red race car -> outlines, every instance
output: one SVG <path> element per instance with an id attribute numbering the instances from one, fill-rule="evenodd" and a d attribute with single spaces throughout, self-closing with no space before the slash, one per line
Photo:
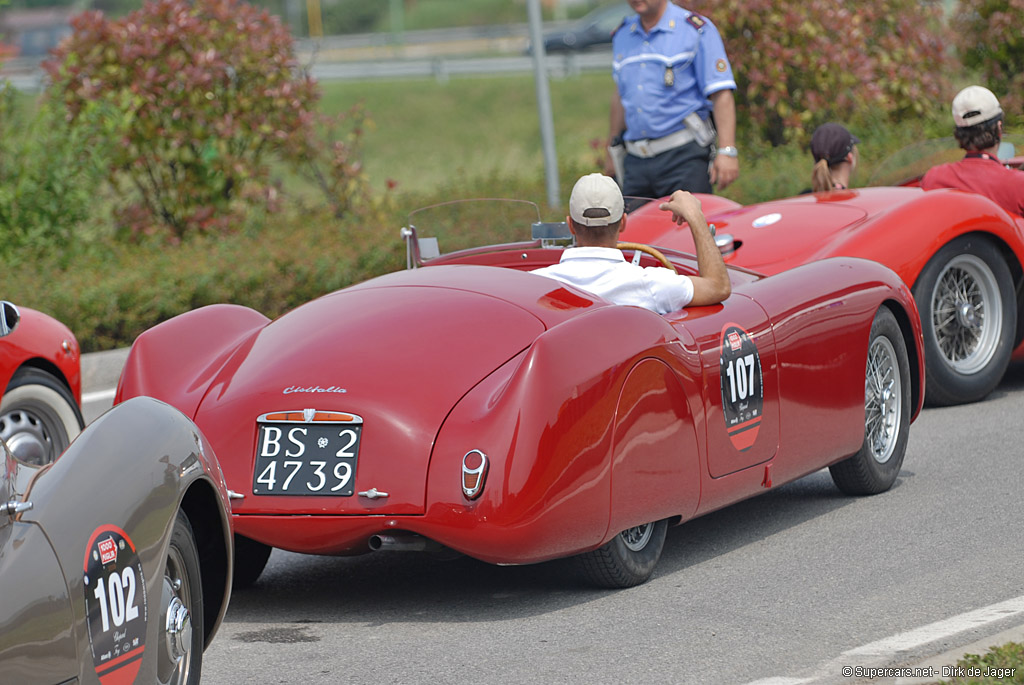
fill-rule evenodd
<path id="1" fill-rule="evenodd" d="M 19 309 L 9 302 L 0 302 L 0 385 L 3 393 L 0 402 L 0 437 L 20 461 L 40 465 L 50 463 L 65 450 L 84 425 L 80 409 L 81 395 L 80 351 L 77 340 L 68 328 L 45 314 L 26 308 Z"/>
<path id="2" fill-rule="evenodd" d="M 887 181 L 898 185 L 810 194 L 746 206 L 715 196 L 701 196 L 704 213 L 717 230 L 717 240 L 727 263 L 774 275 L 797 266 L 828 257 L 847 256 L 867 258 L 889 266 L 910 286 L 920 310 L 925 342 L 927 402 L 940 406 L 981 400 L 999 384 L 1013 355 L 1024 359 L 1024 217 L 1010 214 L 985 197 L 955 190 L 923 191 L 917 186 L 921 175 L 933 164 L 964 156 L 948 141 L 933 141 L 899 152 L 869 182 Z M 661 245 L 686 252 L 694 250 L 689 230 L 669 222 L 655 207 L 645 205 L 630 218 L 621 240 Z M 1020 167 L 1024 157 L 1008 157 L 1007 164 Z"/>
<path id="3" fill-rule="evenodd" d="M 613 305 L 583 291 L 525 271 L 558 261 L 564 225 L 535 223 L 535 240 L 439 254 L 437 238 L 420 237 L 426 223 L 419 214 L 406 234 L 410 268 L 323 296 L 273 321 L 248 308 L 219 304 L 186 313 L 143 333 L 132 346 L 114 401 L 145 394 L 167 401 L 193 418 L 214 445 L 231 489 L 236 542 L 236 584 L 254 583 L 273 547 L 312 554 L 353 555 L 375 550 L 426 550 L 443 546 L 487 562 L 519 565 L 579 554 L 590 577 L 601 586 L 624 587 L 647 580 L 662 550 L 666 528 L 829 466 L 840 490 L 864 495 L 888 490 L 900 471 L 911 423 L 921 407 L 923 386 L 921 330 L 911 292 L 895 273 L 876 263 L 853 258 L 828 259 L 768 277 L 732 268 L 733 295 L 722 305 L 684 309 L 664 316 L 635 307 Z M 504 218 L 502 211 L 482 210 L 441 223 L 455 241 L 474 232 L 478 218 Z M 672 251 L 659 255 L 680 272 L 695 273 L 694 259 Z M 508 230 L 529 237 L 528 221 L 508 223 Z M 646 265 L 656 261 L 642 245 L 636 255 Z"/>

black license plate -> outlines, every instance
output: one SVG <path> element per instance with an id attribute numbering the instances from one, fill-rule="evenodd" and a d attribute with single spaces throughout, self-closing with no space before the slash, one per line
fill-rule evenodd
<path id="1" fill-rule="evenodd" d="M 259 495 L 297 495 L 352 496 L 362 429 L 362 419 L 351 414 L 306 410 L 265 414 L 258 419 L 257 447 L 253 480 L 253 493 Z"/>

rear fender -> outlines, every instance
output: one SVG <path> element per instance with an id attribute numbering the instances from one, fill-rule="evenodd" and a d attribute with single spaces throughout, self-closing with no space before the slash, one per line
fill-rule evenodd
<path id="1" fill-rule="evenodd" d="M 606 540 L 609 523 L 613 444 L 616 413 L 626 376 L 640 360 L 678 340 L 673 328 L 655 313 L 634 307 L 605 306 L 580 315 L 546 331 L 527 349 L 468 393 L 445 420 L 432 451 L 427 487 L 428 517 L 444 526 L 445 543 L 481 560 L 502 563 L 531 563 L 596 548 Z M 460 481 L 463 456 L 475 448 L 488 456 L 489 468 L 482 494 L 472 501 L 463 494 Z"/>
<path id="2" fill-rule="evenodd" d="M 115 404 L 135 396 L 146 395 L 167 402 L 193 418 L 207 389 L 220 370 L 242 344 L 269 323 L 269 319 L 254 310 L 237 305 L 217 304 L 190 311 L 160 324 L 142 333 L 133 344 L 118 384 Z"/>

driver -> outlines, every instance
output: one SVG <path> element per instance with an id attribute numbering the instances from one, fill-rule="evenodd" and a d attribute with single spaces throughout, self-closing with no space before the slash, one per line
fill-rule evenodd
<path id="1" fill-rule="evenodd" d="M 660 204 L 660 209 L 672 212 L 676 224 L 688 223 L 695 244 L 699 276 L 680 275 L 664 267 L 642 267 L 627 262 L 617 246 L 618 237 L 628 221 L 621 192 L 613 178 L 593 172 L 579 179 L 571 192 L 567 222 L 578 246 L 565 249 L 558 263 L 532 272 L 579 287 L 616 304 L 640 306 L 662 314 L 689 306 L 711 305 L 724 301 L 731 294 L 731 285 L 726 268 L 701 210 L 700 201 L 688 192 L 676 190 L 668 201 Z"/>
<path id="2" fill-rule="evenodd" d="M 961 90 L 952 101 L 952 112 L 955 124 L 954 135 L 966 155 L 962 160 L 933 167 L 922 178 L 921 187 L 928 191 L 937 188 L 956 188 L 977 193 L 988 197 L 1011 213 L 1024 216 L 1024 172 L 1007 168 L 998 160 L 997 153 L 1001 141 L 1003 112 L 995 95 L 985 87 L 973 85 Z"/>

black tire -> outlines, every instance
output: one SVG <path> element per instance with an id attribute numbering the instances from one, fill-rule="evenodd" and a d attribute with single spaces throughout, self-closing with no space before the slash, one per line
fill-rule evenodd
<path id="1" fill-rule="evenodd" d="M 234 538 L 235 553 L 234 557 L 233 588 L 238 589 L 252 586 L 260 576 L 266 565 L 273 548 L 235 533 Z"/>
<path id="2" fill-rule="evenodd" d="M 963 236 L 950 242 L 935 254 L 922 271 L 912 289 L 919 309 L 924 336 L 926 372 L 926 403 L 937 406 L 959 404 L 977 401 L 989 394 L 1000 382 L 1010 361 L 1017 321 L 1017 303 L 1013 281 L 1005 258 L 989 240 L 976 236 Z"/>
<path id="3" fill-rule="evenodd" d="M 158 649 L 156 682 L 162 685 L 196 685 L 200 682 L 204 640 L 204 607 L 199 556 L 193 531 L 187 517 L 180 510 L 176 516 L 165 564 L 159 617 L 160 637 Z"/>
<path id="4" fill-rule="evenodd" d="M 596 550 L 583 554 L 578 557 L 582 570 L 589 580 L 597 586 L 609 588 L 623 588 L 635 586 L 646 582 L 650 577 L 661 555 L 667 533 L 667 520 L 662 520 L 628 529 L 620 533 L 607 543 Z"/>
<path id="5" fill-rule="evenodd" d="M 59 380 L 50 374 L 35 368 L 26 367 L 18 370 L 11 379 L 0 402 L 0 437 L 19 460 L 25 463 L 43 465 L 53 462 L 68 446 L 85 425 L 81 411 L 67 387 Z"/>
<path id="6" fill-rule="evenodd" d="M 846 494 L 855 495 L 876 494 L 888 490 L 896 480 L 903 462 L 908 440 L 912 412 L 911 399 L 911 379 L 907 348 L 899 325 L 891 311 L 883 306 L 877 313 L 871 327 L 865 376 L 865 437 L 860 451 L 853 456 L 830 467 L 830 473 L 837 487 Z"/>

